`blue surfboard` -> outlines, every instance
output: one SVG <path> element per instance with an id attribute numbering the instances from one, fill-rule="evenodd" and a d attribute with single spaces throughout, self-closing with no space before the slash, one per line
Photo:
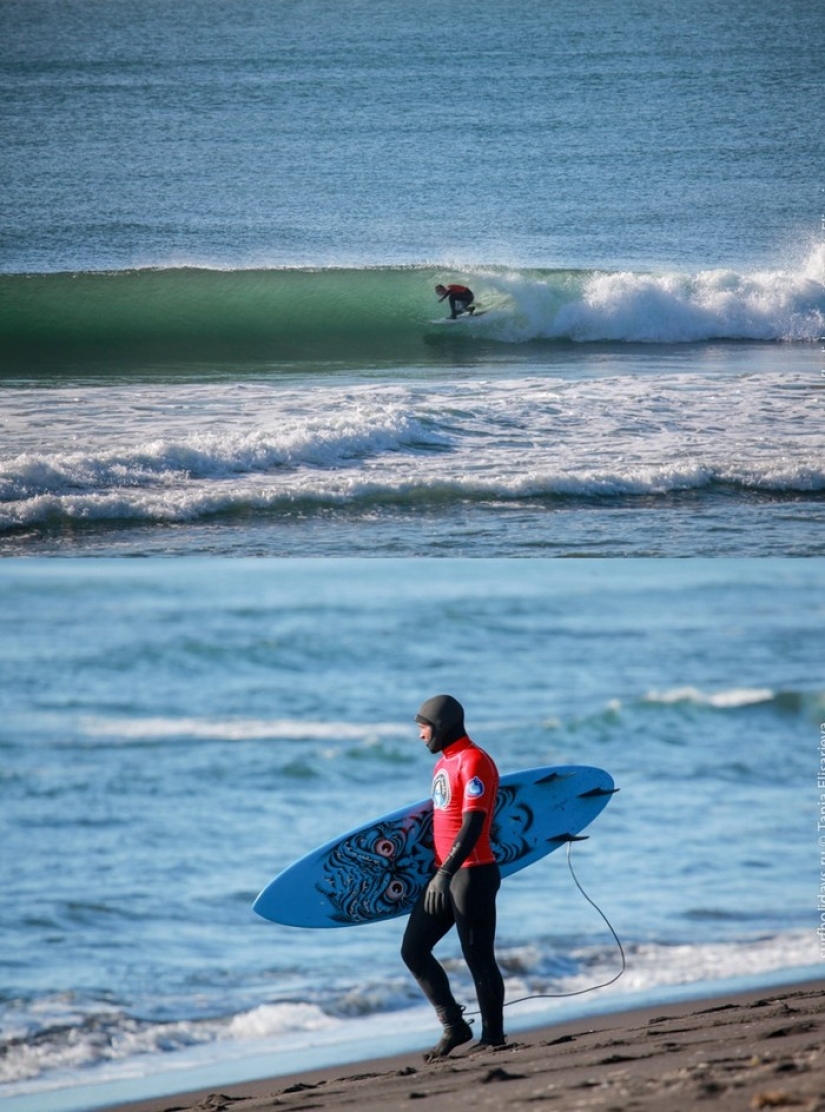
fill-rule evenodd
<path id="1" fill-rule="evenodd" d="M 315 849 L 282 871 L 256 898 L 252 909 L 265 919 L 292 926 L 320 928 L 362 924 L 407 915 L 434 871 L 432 832 L 432 800 L 425 799 L 368 823 Z M 602 769 L 586 766 L 548 766 L 519 771 L 501 777 L 492 833 L 492 844 L 503 877 L 519 871 L 572 840 L 604 809 L 615 789 L 612 777 Z"/>

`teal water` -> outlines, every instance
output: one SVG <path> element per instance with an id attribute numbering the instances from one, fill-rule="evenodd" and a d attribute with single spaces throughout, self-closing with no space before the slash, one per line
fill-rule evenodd
<path id="1" fill-rule="evenodd" d="M 825 692 L 813 662 L 821 657 L 825 567 L 821 561 L 445 561 L 326 560 L 225 561 L 7 561 L 1 564 L 0 797 L 2 968 L 0 1093 L 10 1109 L 67 1109 L 282 1068 L 373 1048 L 427 1045 L 433 1021 L 398 958 L 398 921 L 319 934 L 265 923 L 250 911 L 256 893 L 287 863 L 345 829 L 426 795 L 432 766 L 411 721 L 423 698 L 445 688 L 463 699 L 471 735 L 495 754 L 503 772 L 543 764 L 588 763 L 608 769 L 620 790 L 574 850 L 576 876 L 613 922 L 627 952 L 628 970 L 610 990 L 508 1008 L 510 1029 L 562 1014 L 560 1008 L 598 1009 L 685 992 L 695 986 L 808 975 L 817 964 L 817 774 Z M 565 994 L 603 983 L 620 970 L 618 950 L 602 919 L 579 897 L 560 852 L 506 881 L 500 901 L 499 949 L 510 1001 L 529 993 Z M 473 1001 L 458 962 L 458 990 Z"/>

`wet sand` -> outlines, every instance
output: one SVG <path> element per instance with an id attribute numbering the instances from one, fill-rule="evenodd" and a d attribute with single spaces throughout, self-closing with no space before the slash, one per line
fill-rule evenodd
<path id="1" fill-rule="evenodd" d="M 505 1048 L 473 1054 L 471 1043 L 437 1064 L 426 1065 L 419 1052 L 253 1082 L 118 1105 L 110 1112 L 308 1112 L 312 1110 L 375 1112 L 498 1109 L 519 1112 L 542 1109 L 580 1109 L 610 1112 L 687 1112 L 723 1104 L 726 1111 L 788 1108 L 804 1112 L 825 1112 L 825 1054 L 823 1050 L 825 984 L 823 980 L 571 1021 L 518 1034 Z"/>

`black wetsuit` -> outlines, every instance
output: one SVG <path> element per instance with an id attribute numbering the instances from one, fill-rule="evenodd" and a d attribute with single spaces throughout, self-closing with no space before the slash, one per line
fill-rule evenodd
<path id="1" fill-rule="evenodd" d="M 425 892 L 419 898 L 410 916 L 402 943 L 402 957 L 427 998 L 440 1014 L 451 1016 L 459 1011 L 445 971 L 432 953 L 435 946 L 455 924 L 465 960 L 474 980 L 482 1021 L 481 1038 L 494 1043 L 503 1042 L 503 1018 L 504 984 L 494 953 L 496 922 L 496 897 L 500 884 L 500 875 L 497 863 L 458 868 L 450 883 L 448 906 L 438 915 L 429 914 L 424 907 Z"/>
<path id="2" fill-rule="evenodd" d="M 446 296 L 449 300 L 451 313 L 451 317 L 454 318 L 458 315 L 458 306 L 463 311 L 467 310 L 474 300 L 474 293 L 467 287 L 455 284 L 447 287 L 447 293 L 438 300 L 443 300 Z"/>
<path id="3" fill-rule="evenodd" d="M 440 754 L 433 778 L 433 826 L 436 875 L 414 905 L 404 934 L 401 956 L 436 1011 L 447 1032 L 455 1024 L 462 1032 L 454 1042 L 448 1034 L 446 1049 L 436 1048 L 437 1057 L 471 1036 L 451 991 L 447 974 L 433 954 L 433 949 L 455 924 L 464 957 L 473 978 L 482 1019 L 481 1041 L 496 1045 L 504 1043 L 503 1018 L 504 984 L 494 953 L 496 925 L 496 896 L 500 886 L 500 873 L 490 839 L 498 787 L 498 770 L 489 755 L 473 743 L 464 731 L 463 708 L 450 696 L 436 696 L 423 705 L 416 721 L 432 726 L 429 751 Z M 437 898 L 433 898 L 432 886 L 438 888 Z"/>

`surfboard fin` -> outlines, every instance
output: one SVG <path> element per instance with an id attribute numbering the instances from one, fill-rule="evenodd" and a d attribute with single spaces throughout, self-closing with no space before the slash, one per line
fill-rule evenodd
<path id="1" fill-rule="evenodd" d="M 610 789 L 596 787 L 584 793 L 579 794 L 578 798 L 595 798 L 613 794 L 619 791 L 621 789 L 614 787 Z"/>
<path id="2" fill-rule="evenodd" d="M 557 780 L 561 780 L 569 778 L 575 775 L 575 770 L 565 773 L 557 771 L 553 771 L 546 776 L 536 781 L 537 784 L 542 784 L 551 783 Z"/>
<path id="3" fill-rule="evenodd" d="M 586 835 L 576 835 L 568 833 L 553 836 L 547 839 L 548 842 L 553 842 L 561 844 L 586 840 L 590 837 Z"/>

